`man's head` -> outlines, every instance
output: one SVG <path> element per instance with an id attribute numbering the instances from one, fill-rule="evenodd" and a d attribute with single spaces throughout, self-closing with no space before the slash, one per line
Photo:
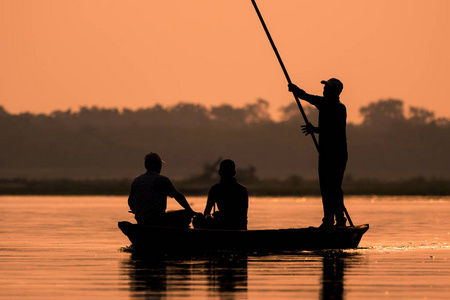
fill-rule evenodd
<path id="1" fill-rule="evenodd" d="M 343 90 L 343 86 L 342 82 L 338 79 L 334 78 L 332 78 L 326 81 L 324 80 L 320 82 L 323 84 L 324 84 L 324 89 L 323 94 L 326 98 L 327 96 L 334 97 L 338 97 L 342 91 Z"/>
<path id="2" fill-rule="evenodd" d="M 145 167 L 147 170 L 148 171 L 154 171 L 160 173 L 161 171 L 162 165 L 164 162 L 157 153 L 151 152 L 145 156 Z"/>
<path id="3" fill-rule="evenodd" d="M 224 159 L 220 164 L 219 172 L 220 176 L 225 177 L 232 177 L 236 174 L 235 167 L 235 162 L 229 159 Z"/>

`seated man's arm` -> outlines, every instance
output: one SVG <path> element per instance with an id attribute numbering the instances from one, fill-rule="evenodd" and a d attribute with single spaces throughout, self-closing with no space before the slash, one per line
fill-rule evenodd
<path id="1" fill-rule="evenodd" d="M 130 209 L 131 214 L 132 213 L 135 213 L 135 204 L 133 195 L 134 193 L 133 194 L 133 189 L 131 189 L 130 194 L 128 198 L 128 205 Z"/>
<path id="2" fill-rule="evenodd" d="M 165 185 L 166 192 L 166 196 L 167 195 L 175 199 L 182 207 L 188 211 L 193 212 L 192 208 L 190 206 L 185 197 L 173 184 L 167 177 L 163 177 L 162 181 L 163 180 L 160 184 Z"/>
<path id="3" fill-rule="evenodd" d="M 203 215 L 204 213 L 205 217 L 206 215 L 210 215 L 211 213 L 212 208 L 213 208 L 215 203 L 211 196 L 209 194 L 208 197 L 207 201 L 204 211 Z"/>
<path id="4" fill-rule="evenodd" d="M 185 197 L 182 193 L 177 190 L 176 191 L 173 196 L 173 197 L 182 207 L 188 211 L 194 212 L 190 206 Z"/>

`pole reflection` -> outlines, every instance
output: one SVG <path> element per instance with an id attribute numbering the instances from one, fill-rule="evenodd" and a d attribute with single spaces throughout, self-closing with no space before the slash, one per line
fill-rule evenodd
<path id="1" fill-rule="evenodd" d="M 326 251 L 321 253 L 322 259 L 322 277 L 321 284 L 320 299 L 324 300 L 329 299 L 345 299 L 345 275 L 351 268 L 360 267 L 364 256 L 360 253 L 356 252 L 334 251 Z"/>
<path id="2" fill-rule="evenodd" d="M 344 281 L 345 259 L 345 255 L 339 252 L 329 252 L 322 254 L 322 286 L 320 294 L 320 299 L 324 300 L 329 299 L 344 299 Z"/>

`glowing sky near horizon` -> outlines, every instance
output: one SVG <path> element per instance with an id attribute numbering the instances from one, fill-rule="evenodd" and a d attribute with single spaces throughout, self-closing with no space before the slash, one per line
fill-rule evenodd
<path id="1" fill-rule="evenodd" d="M 10 113 L 28 112 L 47 113 L 56 110 L 77 109 L 81 106 L 117 107 L 133 109 L 161 104 L 166 107 L 182 101 L 202 104 L 207 106 L 225 103 L 241 106 L 261 98 L 269 101 L 273 112 L 293 102 L 293 97 L 287 90 L 287 83 L 254 10 L 250 0 L 234 0 L 222 1 L 200 0 L 133 1 L 103 0 L 88 1 L 82 0 L 0 0 L 0 104 Z M 342 100 L 347 106 L 350 122 L 359 120 L 359 108 L 380 99 L 394 98 L 403 100 L 406 106 L 422 107 L 434 111 L 438 117 L 450 117 L 450 57 L 450 1 L 444 0 L 351 0 L 338 1 L 288 0 L 280 1 L 261 0 L 257 2 L 292 80 L 308 92 L 319 95 L 322 89 L 321 80 L 336 76 L 344 82 Z"/>

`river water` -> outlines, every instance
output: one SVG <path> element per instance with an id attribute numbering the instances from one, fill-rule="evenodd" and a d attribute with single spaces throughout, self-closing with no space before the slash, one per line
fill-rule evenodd
<path id="1" fill-rule="evenodd" d="M 346 197 L 346 205 L 355 224 L 370 224 L 370 229 L 363 237 L 358 249 L 341 251 L 303 251 L 279 254 L 220 255 L 208 257 L 192 257 L 143 259 L 125 249 L 130 243 L 117 227 L 117 221 L 124 220 L 133 221 L 132 215 L 127 212 L 127 197 L 0 196 L 0 299 L 383 299 L 450 299 L 450 197 Z M 304 227 L 321 224 L 321 203 L 319 197 L 289 198 L 258 197 L 250 199 L 249 218 L 249 229 Z M 196 211 L 203 211 L 206 197 L 191 197 L 187 199 Z M 174 201 L 169 198 L 169 209 L 179 209 Z"/>

